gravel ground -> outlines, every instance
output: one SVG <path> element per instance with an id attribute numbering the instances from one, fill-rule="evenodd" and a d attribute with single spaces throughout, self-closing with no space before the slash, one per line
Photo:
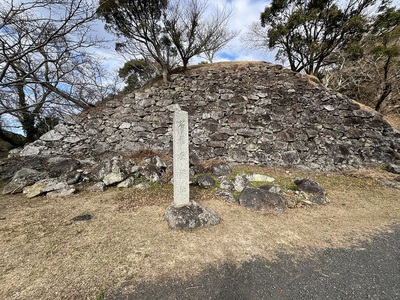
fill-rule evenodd
<path id="1" fill-rule="evenodd" d="M 107 300 L 120 299 L 213 299 L 308 299 L 372 299 L 387 300 L 400 299 L 400 224 L 393 226 L 391 232 L 379 235 L 371 241 L 350 249 L 329 249 L 315 252 L 310 258 L 300 261 L 294 261 L 285 254 L 279 254 L 279 258 L 275 263 L 256 258 L 243 264 L 240 268 L 227 264 L 217 269 L 211 268 L 185 281 L 180 281 L 172 279 L 164 279 L 154 284 L 145 283 L 138 286 L 133 294 L 125 294 L 120 290 L 113 291 L 106 296 Z"/>

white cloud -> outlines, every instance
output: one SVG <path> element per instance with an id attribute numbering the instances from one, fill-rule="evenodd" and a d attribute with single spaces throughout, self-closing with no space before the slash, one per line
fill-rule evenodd
<path id="1" fill-rule="evenodd" d="M 223 0 L 216 0 L 215 3 L 220 6 L 227 5 L 232 7 L 232 15 L 229 24 L 230 29 L 240 32 L 239 36 L 230 42 L 227 48 L 218 53 L 217 54 L 216 61 L 230 60 L 241 61 L 274 61 L 274 53 L 264 51 L 251 49 L 245 46 L 241 40 L 240 36 L 246 33 L 249 27 L 253 22 L 257 22 L 260 18 L 261 13 L 270 2 L 271 1 L 259 0 L 233 0 L 229 1 Z M 227 59 L 227 53 L 229 54 Z"/>

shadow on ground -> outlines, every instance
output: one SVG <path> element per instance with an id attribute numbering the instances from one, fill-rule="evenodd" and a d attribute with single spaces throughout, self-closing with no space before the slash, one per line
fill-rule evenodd
<path id="1" fill-rule="evenodd" d="M 185 281 L 174 280 L 170 278 L 161 280 L 155 284 L 140 284 L 133 293 L 125 294 L 120 289 L 110 293 L 105 299 L 111 300 L 120 299 L 222 299 L 230 300 L 235 299 L 368 299 L 400 299 L 400 224 L 396 224 L 389 233 L 382 234 L 371 241 L 350 249 L 331 249 L 315 252 L 311 258 L 301 261 L 294 261 L 285 254 L 280 254 L 277 262 L 270 262 L 257 257 L 238 268 L 230 264 L 226 264 L 219 268 L 209 268 L 202 273 Z"/>

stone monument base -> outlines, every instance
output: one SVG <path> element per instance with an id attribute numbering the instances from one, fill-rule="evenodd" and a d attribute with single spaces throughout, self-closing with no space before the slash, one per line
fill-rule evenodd
<path id="1" fill-rule="evenodd" d="M 216 225 L 220 223 L 221 218 L 212 210 L 208 208 L 204 208 L 194 201 L 193 200 L 190 204 L 182 206 L 174 206 L 173 204 L 168 207 L 164 217 L 167 222 L 172 229 L 178 229 L 189 230 L 194 229 L 198 227 L 202 227 Z"/>

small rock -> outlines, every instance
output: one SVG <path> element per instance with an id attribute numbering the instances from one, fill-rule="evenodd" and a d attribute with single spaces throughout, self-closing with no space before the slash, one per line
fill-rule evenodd
<path id="1" fill-rule="evenodd" d="M 93 216 L 90 214 L 83 214 L 85 215 L 80 215 L 75 217 L 70 220 L 70 221 L 74 222 L 79 221 L 84 221 L 91 220 Z"/>
<path id="2" fill-rule="evenodd" d="M 279 185 L 275 185 L 269 184 L 271 185 L 267 185 L 259 186 L 260 189 L 263 189 L 268 191 L 272 193 L 277 193 L 278 195 L 281 191 L 281 189 Z"/>
<path id="3" fill-rule="evenodd" d="M 142 190 L 146 189 L 150 187 L 149 183 L 145 182 L 141 182 L 143 183 L 140 183 L 134 186 L 134 188 L 141 190 Z"/>
<path id="4" fill-rule="evenodd" d="M 68 183 L 66 184 L 72 185 L 78 183 L 81 179 L 81 172 L 77 171 L 73 171 L 68 173 L 67 173 L 64 175 L 59 178 L 65 179 L 64 180 Z"/>
<path id="5" fill-rule="evenodd" d="M 275 179 L 271 177 L 265 175 L 259 174 L 250 174 L 246 175 L 247 180 L 251 182 L 271 182 L 275 181 Z"/>
<path id="6" fill-rule="evenodd" d="M 400 174 L 400 165 L 397 165 L 392 164 L 388 165 L 386 169 L 387 169 L 387 171 L 392 173 L 395 174 Z"/>
<path id="7" fill-rule="evenodd" d="M 228 164 L 224 163 L 219 163 L 211 166 L 211 171 L 213 175 L 218 176 L 224 176 L 232 173 L 232 169 L 231 168 Z"/>
<path id="8" fill-rule="evenodd" d="M 94 192 L 101 192 L 105 191 L 106 187 L 106 186 L 103 182 L 99 182 L 87 188 L 87 191 Z"/>
<path id="9" fill-rule="evenodd" d="M 301 191 L 308 193 L 320 195 L 324 195 L 324 191 L 317 182 L 307 178 L 303 178 L 305 179 L 298 179 L 293 182 L 297 185 L 296 190 Z"/>
<path id="10" fill-rule="evenodd" d="M 319 204 L 328 204 L 330 201 L 331 200 L 324 195 L 314 195 L 316 196 L 312 196 L 310 200 L 312 203 Z"/>
<path id="11" fill-rule="evenodd" d="M 75 187 L 69 187 L 60 190 L 48 192 L 46 195 L 46 197 L 52 198 L 59 197 L 64 197 L 69 196 L 75 193 L 76 190 Z"/>
<path id="12" fill-rule="evenodd" d="M 249 181 L 244 177 L 240 175 L 237 175 L 235 178 L 234 183 L 233 181 L 235 191 L 240 192 L 241 192 L 249 185 Z"/>
<path id="13" fill-rule="evenodd" d="M 220 184 L 220 188 L 224 190 L 232 190 L 234 189 L 234 185 L 232 181 L 228 180 L 224 179 L 226 180 L 222 180 Z"/>
<path id="14" fill-rule="evenodd" d="M 11 158 L 19 157 L 20 154 L 23 149 L 24 148 L 13 148 L 15 149 L 11 149 L 8 153 L 8 156 L 6 157 Z"/>
<path id="15" fill-rule="evenodd" d="M 335 110 L 335 108 L 331 105 L 324 105 L 324 107 L 323 105 L 324 109 L 330 112 Z"/>
<path id="16" fill-rule="evenodd" d="M 193 200 L 191 204 L 179 207 L 172 205 L 169 206 L 164 216 L 165 220 L 167 221 L 170 228 L 175 229 L 191 230 L 200 227 L 210 226 L 219 224 L 221 219 L 214 211 L 208 208 L 204 208 L 195 202 Z"/>
<path id="17" fill-rule="evenodd" d="M 107 186 L 118 183 L 126 179 L 129 175 L 129 171 L 131 167 L 130 163 L 123 161 L 121 157 L 114 157 L 110 160 L 106 160 L 100 163 L 93 168 L 90 173 L 90 179 L 93 181 L 103 181 Z"/>
<path id="18" fill-rule="evenodd" d="M 396 182 L 385 181 L 383 182 L 382 183 L 382 184 L 388 187 L 400 190 L 400 184 L 394 183 Z"/>
<path id="19" fill-rule="evenodd" d="M 276 212 L 283 212 L 285 209 L 285 198 L 278 194 L 267 191 L 262 189 L 250 188 L 245 188 L 241 194 L 239 198 L 239 202 L 241 206 L 252 209 L 259 210 L 266 210 Z"/>
<path id="20" fill-rule="evenodd" d="M 198 176 L 196 180 L 197 184 L 201 187 L 206 189 L 213 188 L 215 184 L 215 180 L 209 175 L 205 174 Z"/>
<path id="21" fill-rule="evenodd" d="M 140 173 L 143 177 L 152 182 L 158 182 L 162 179 L 161 178 L 165 173 L 167 167 L 166 163 L 161 160 L 162 159 L 157 156 L 156 156 L 146 159 L 141 162 L 142 167 L 140 171 Z"/>
<path id="22" fill-rule="evenodd" d="M 128 178 L 121 182 L 116 186 L 119 188 L 128 188 L 133 186 L 134 185 L 135 179 L 132 177 L 128 177 Z"/>
<path id="23" fill-rule="evenodd" d="M 228 202 L 229 203 L 234 203 L 238 202 L 238 200 L 234 198 L 233 194 L 229 191 L 225 190 L 221 190 L 217 192 L 216 195 L 219 196 L 224 199 L 224 201 Z"/>

